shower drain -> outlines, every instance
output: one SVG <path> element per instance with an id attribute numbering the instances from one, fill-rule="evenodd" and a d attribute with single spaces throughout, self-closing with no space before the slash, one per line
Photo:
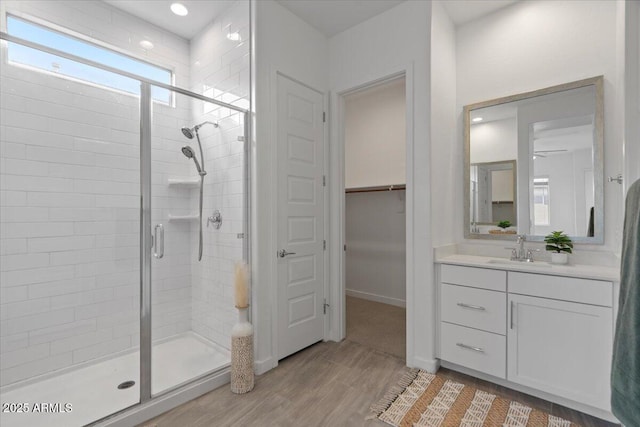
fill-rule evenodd
<path id="1" fill-rule="evenodd" d="M 123 389 L 127 389 L 135 385 L 135 381 L 129 380 L 131 381 L 126 381 L 118 385 L 117 388 L 123 390 Z"/>

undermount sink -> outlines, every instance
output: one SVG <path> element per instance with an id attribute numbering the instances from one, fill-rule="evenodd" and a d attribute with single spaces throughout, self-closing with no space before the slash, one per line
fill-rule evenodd
<path id="1" fill-rule="evenodd" d="M 487 264 L 507 265 L 516 266 L 523 266 L 537 268 L 549 268 L 553 267 L 549 264 L 544 262 L 530 262 L 518 261 L 506 259 L 491 259 L 487 261 Z"/>

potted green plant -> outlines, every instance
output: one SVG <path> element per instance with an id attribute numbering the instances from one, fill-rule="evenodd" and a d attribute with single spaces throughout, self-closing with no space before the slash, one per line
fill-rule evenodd
<path id="1" fill-rule="evenodd" d="M 496 225 L 504 231 L 512 225 L 510 221 L 508 220 L 505 220 L 501 221 Z"/>
<path id="2" fill-rule="evenodd" d="M 546 236 L 545 236 L 544 240 L 546 244 L 545 249 L 551 252 L 551 262 L 554 264 L 566 264 L 568 261 L 568 254 L 572 254 L 573 245 L 572 240 L 562 231 L 554 231 Z"/>
<path id="3" fill-rule="evenodd" d="M 512 223 L 508 220 L 503 220 L 497 223 L 497 225 L 498 229 L 490 230 L 489 233 L 494 234 L 514 234 L 517 232 L 514 230 L 508 230 L 508 228 L 512 226 Z"/>

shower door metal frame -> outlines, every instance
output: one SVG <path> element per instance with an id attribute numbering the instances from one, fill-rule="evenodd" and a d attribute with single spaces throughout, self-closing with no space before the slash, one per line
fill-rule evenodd
<path id="1" fill-rule="evenodd" d="M 249 220 L 250 208 L 250 154 L 249 143 L 252 139 L 250 133 L 250 111 L 185 89 L 149 79 L 59 50 L 10 35 L 5 32 L 0 32 L 0 40 L 18 44 L 139 81 L 141 85 L 140 102 L 140 176 L 141 180 L 140 221 L 140 364 L 140 405 L 149 402 L 153 398 L 174 391 L 173 387 L 152 397 L 151 382 L 152 378 L 151 357 L 152 344 L 151 293 L 152 286 L 151 263 L 153 240 L 151 225 L 151 110 L 152 104 L 151 85 L 235 111 L 243 115 L 244 127 L 244 152 L 245 158 L 243 176 L 245 183 L 245 204 L 243 226 L 243 259 L 250 264 Z M 215 371 L 200 377 L 193 378 L 191 382 L 215 374 Z"/>

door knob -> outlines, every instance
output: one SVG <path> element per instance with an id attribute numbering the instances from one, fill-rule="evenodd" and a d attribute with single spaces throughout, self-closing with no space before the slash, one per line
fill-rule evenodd
<path id="1" fill-rule="evenodd" d="M 278 256 L 282 258 L 286 257 L 286 256 L 295 254 L 295 252 L 288 252 L 284 249 L 280 249 L 282 250 L 278 251 Z"/>

